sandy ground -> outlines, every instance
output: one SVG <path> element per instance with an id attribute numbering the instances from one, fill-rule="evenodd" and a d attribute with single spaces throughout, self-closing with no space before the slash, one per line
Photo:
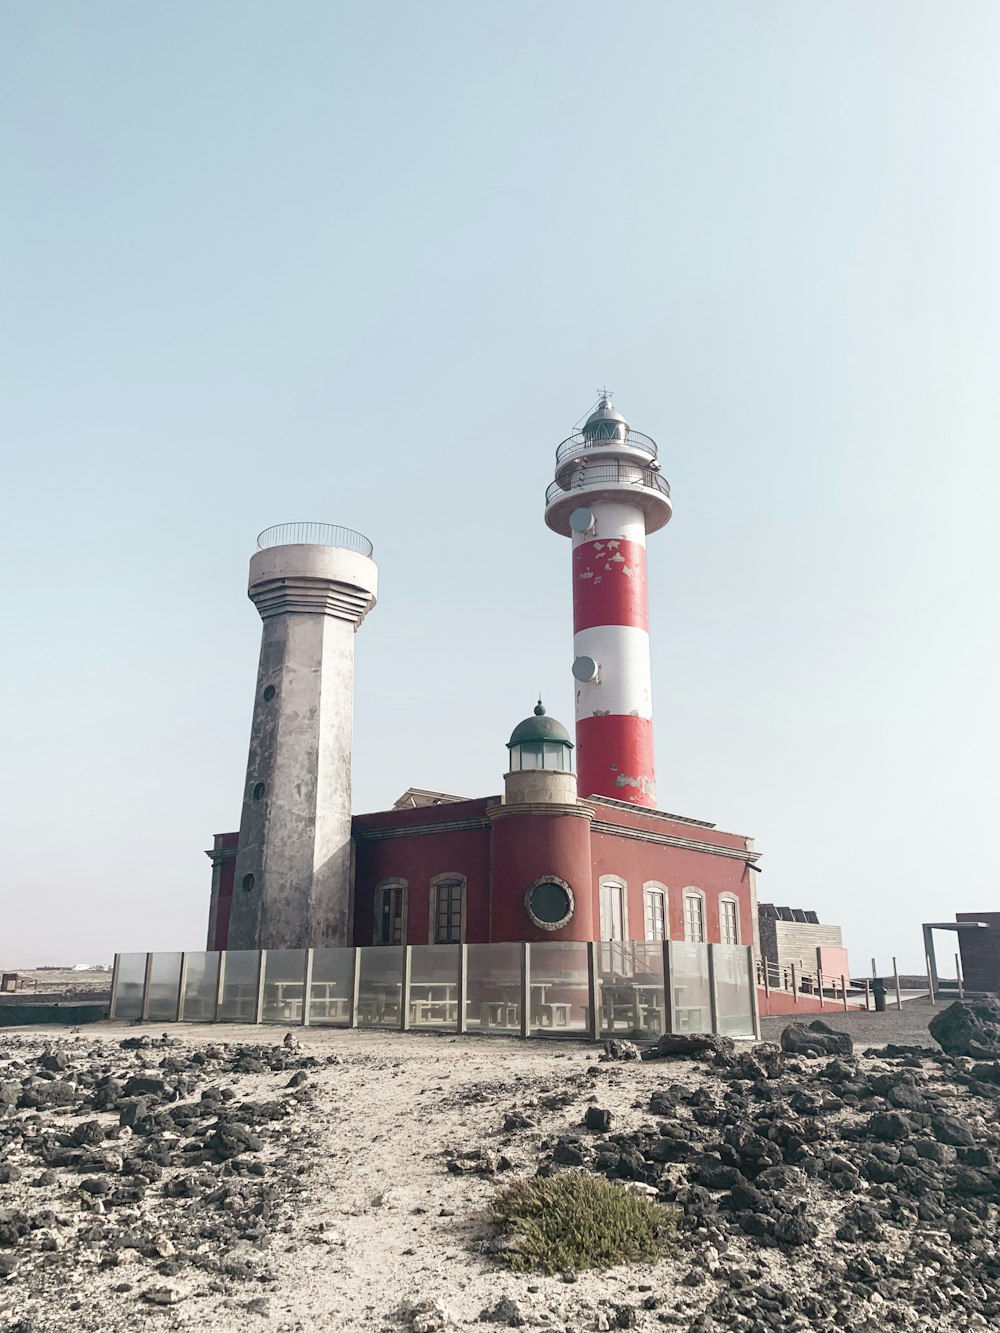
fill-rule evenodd
<path id="1" fill-rule="evenodd" d="M 581 1275 L 572 1285 L 557 1277 L 511 1275 L 479 1252 L 479 1240 L 488 1234 L 487 1209 L 492 1192 L 509 1177 L 449 1173 L 447 1154 L 483 1147 L 508 1153 L 516 1168 L 533 1174 L 542 1144 L 558 1133 L 577 1132 L 589 1103 L 612 1109 L 618 1130 L 650 1123 L 649 1093 L 669 1082 L 695 1086 L 713 1076 L 690 1061 L 595 1065 L 601 1047 L 580 1043 L 427 1035 L 296 1029 L 304 1053 L 340 1061 L 308 1072 L 314 1110 L 296 1131 L 307 1154 L 294 1220 L 266 1252 L 271 1281 L 249 1290 L 182 1274 L 183 1302 L 166 1309 L 149 1307 L 139 1297 L 152 1272 L 112 1268 L 79 1264 L 62 1292 L 63 1315 L 52 1315 L 51 1293 L 34 1295 L 32 1281 L 0 1283 L 0 1327 L 43 1333 L 154 1327 L 175 1330 L 398 1330 L 405 1325 L 399 1313 L 409 1303 L 440 1300 L 457 1327 L 474 1322 L 505 1295 L 517 1301 L 529 1326 L 576 1332 L 601 1327 L 598 1312 L 625 1303 L 637 1308 L 637 1328 L 687 1327 L 707 1301 L 704 1288 L 684 1286 L 692 1258 L 682 1252 L 655 1265 Z M 850 1031 L 860 1049 L 887 1041 L 926 1043 L 930 1004 L 899 1013 L 826 1016 L 830 1025 Z M 33 1029 L 0 1035 L 3 1044 L 44 1039 L 75 1055 L 94 1052 L 151 1028 L 107 1023 L 76 1031 Z M 180 1025 L 169 1029 L 189 1050 L 218 1042 L 281 1043 L 281 1027 Z M 288 1084 L 287 1072 L 241 1077 L 240 1096 L 277 1097 Z M 516 1107 L 538 1121 L 538 1128 L 503 1134 L 503 1118 Z M 762 1277 L 780 1260 L 764 1252 L 752 1258 Z M 765 1020 L 765 1039 L 775 1039 L 787 1019 Z M 655 1315 L 640 1308 L 651 1292 L 661 1303 Z M 566 1106 L 545 1107 L 544 1100 L 564 1093 Z M 81 1206 L 64 1184 L 66 1208 Z"/>

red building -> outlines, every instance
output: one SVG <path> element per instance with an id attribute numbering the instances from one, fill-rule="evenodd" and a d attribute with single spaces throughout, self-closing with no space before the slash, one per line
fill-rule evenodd
<path id="1" fill-rule="evenodd" d="M 410 789 L 391 810 L 353 817 L 354 866 L 352 935 L 355 946 L 500 941 L 681 940 L 754 945 L 757 914 L 754 865 L 759 855 L 748 837 L 720 831 L 713 824 L 602 796 L 578 797 L 569 734 L 540 704 L 511 734 L 504 795 L 470 800 Z M 238 835 L 221 833 L 215 839 L 208 948 L 226 948 Z"/>

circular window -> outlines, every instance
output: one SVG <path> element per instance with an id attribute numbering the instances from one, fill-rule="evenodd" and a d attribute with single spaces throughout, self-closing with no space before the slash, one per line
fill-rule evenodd
<path id="1" fill-rule="evenodd" d="M 263 797 L 265 790 L 265 785 L 263 782 L 259 782 L 254 786 L 252 794 L 254 801 L 258 801 Z"/>
<path id="2" fill-rule="evenodd" d="M 274 685 L 267 685 L 263 692 L 263 697 L 264 701 L 269 702 L 274 698 L 276 691 Z"/>
<path id="3" fill-rule="evenodd" d="M 543 929 L 552 930 L 559 929 L 567 923 L 573 914 L 574 906 L 574 898 L 572 890 L 566 881 L 554 876 L 544 876 L 533 882 L 525 893 L 525 906 L 528 916 L 535 925 Z"/>
<path id="4" fill-rule="evenodd" d="M 253 890 L 255 881 L 254 875 L 251 872 L 243 877 L 242 884 L 242 888 L 244 892 L 249 893 Z"/>

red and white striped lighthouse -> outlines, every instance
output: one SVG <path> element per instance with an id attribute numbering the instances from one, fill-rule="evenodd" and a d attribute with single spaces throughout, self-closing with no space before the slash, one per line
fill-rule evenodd
<path id="1" fill-rule="evenodd" d="M 672 514 L 669 486 L 660 474 L 655 441 L 631 429 L 623 416 L 614 409 L 607 389 L 584 425 L 557 448 L 555 479 L 546 492 L 545 522 L 555 531 L 573 539 L 574 665 L 578 791 L 582 799 L 595 794 L 646 806 L 655 806 L 654 748 L 646 564 L 646 535 L 666 525 Z"/>

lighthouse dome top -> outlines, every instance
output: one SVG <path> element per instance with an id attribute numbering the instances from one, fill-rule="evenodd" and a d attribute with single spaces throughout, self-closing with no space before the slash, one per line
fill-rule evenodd
<path id="1" fill-rule="evenodd" d="M 614 408 L 610 391 L 603 390 L 597 406 L 588 418 L 581 433 L 589 440 L 619 440 L 624 442 L 628 433 L 628 423 L 624 416 Z"/>
<path id="2" fill-rule="evenodd" d="M 573 748 L 573 744 L 565 727 L 555 719 L 547 715 L 540 698 L 532 716 L 523 720 L 514 728 L 507 746 L 508 749 L 528 743 L 549 741 L 562 744 Z"/>

